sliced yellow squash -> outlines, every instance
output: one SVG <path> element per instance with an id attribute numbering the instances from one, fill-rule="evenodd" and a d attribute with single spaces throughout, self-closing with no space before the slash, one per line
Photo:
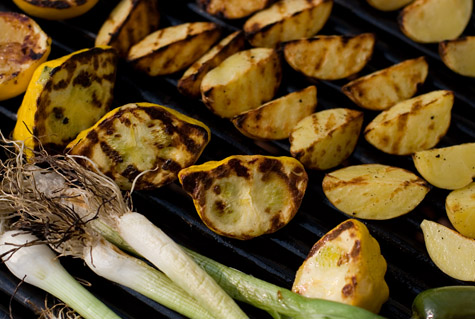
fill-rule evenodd
<path id="1" fill-rule="evenodd" d="M 40 0 L 42 1 L 34 0 L 12 0 L 16 5 L 28 15 L 44 19 L 53 20 L 59 20 L 68 19 L 80 16 L 90 10 L 97 4 L 99 0 Z"/>

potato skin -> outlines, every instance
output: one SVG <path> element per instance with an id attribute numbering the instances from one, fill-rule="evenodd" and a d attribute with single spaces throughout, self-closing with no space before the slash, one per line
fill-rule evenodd
<path id="1" fill-rule="evenodd" d="M 375 8 L 382 11 L 392 11 L 397 10 L 412 2 L 414 0 L 367 0 L 368 3 Z"/>

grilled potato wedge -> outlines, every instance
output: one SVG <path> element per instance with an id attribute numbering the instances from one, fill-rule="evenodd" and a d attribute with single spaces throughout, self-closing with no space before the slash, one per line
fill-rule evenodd
<path id="1" fill-rule="evenodd" d="M 13 140 L 25 140 L 25 146 L 32 149 L 38 149 L 40 145 L 51 152 L 62 152 L 64 148 L 78 133 L 94 124 L 109 110 L 112 104 L 118 58 L 115 50 L 110 47 L 96 47 L 94 48 L 81 50 L 55 60 L 48 61 L 39 66 L 34 73 L 17 114 L 17 121 L 13 133 Z"/>
<path id="2" fill-rule="evenodd" d="M 447 40 L 439 43 L 439 54 L 442 60 L 446 65 L 449 68 L 455 72 L 462 75 L 471 77 L 475 77 L 475 36 L 466 36 L 458 39 L 452 40 Z"/>
<path id="3" fill-rule="evenodd" d="M 414 165 L 423 178 L 433 185 L 439 188 L 448 189 L 452 190 L 464 187 L 471 183 L 475 175 L 475 143 L 466 143 L 449 147 L 420 151 L 413 154 Z"/>
<path id="4" fill-rule="evenodd" d="M 59 20 L 68 19 L 80 16 L 84 14 L 95 6 L 99 0 L 83 0 L 79 1 L 75 0 L 40 0 L 42 1 L 34 0 L 12 0 L 16 5 L 27 14 L 31 16 L 49 20 Z"/>
<path id="5" fill-rule="evenodd" d="M 271 140 L 276 140 L 288 138 L 293 128 L 299 121 L 313 113 L 317 105 L 317 88 L 314 86 L 310 86 L 302 90 L 287 95 L 264 104 L 258 108 L 247 111 L 232 118 L 232 122 L 238 130 L 246 136 L 254 139 Z"/>
<path id="6" fill-rule="evenodd" d="M 239 155 L 229 157 L 221 161 L 213 161 L 183 169 L 179 173 L 179 179 L 185 191 L 192 197 L 196 209 L 203 222 L 213 231 L 221 235 L 242 240 L 246 240 L 274 232 L 286 225 L 294 216 L 299 208 L 307 186 L 308 177 L 301 163 L 290 157 L 276 157 L 257 155 L 244 156 Z"/>
<path id="7" fill-rule="evenodd" d="M 350 219 L 341 223 L 325 235 L 313 246 L 303 264 L 299 267 L 293 284 L 292 291 L 310 298 L 318 298 L 340 302 L 363 308 L 378 314 L 382 304 L 389 298 L 389 289 L 384 279 L 387 267 L 386 261 L 381 254 L 379 244 L 364 224 L 354 219 Z"/>
<path id="8" fill-rule="evenodd" d="M 416 0 L 401 11 L 399 17 L 399 24 L 400 28 L 404 34 L 415 42 L 428 43 L 433 43 L 456 38 L 460 36 L 466 27 L 471 17 L 473 6 L 473 0 Z"/>
<path id="9" fill-rule="evenodd" d="M 371 110 L 384 110 L 401 101 L 411 98 L 417 91 L 418 87 L 424 83 L 428 73 L 428 64 L 423 56 L 419 58 L 408 60 L 349 82 L 342 87 L 342 92 L 346 95 L 360 107 Z"/>
<path id="10" fill-rule="evenodd" d="M 117 6 L 113 10 L 98 32 L 95 42 L 96 46 L 106 45 L 111 46 L 117 50 L 120 56 L 126 58 L 129 50 L 135 44 L 157 29 L 159 25 L 160 15 L 158 9 L 157 0 L 121 0 Z"/>
<path id="11" fill-rule="evenodd" d="M 346 78 L 360 71 L 366 64 L 372 56 L 375 39 L 373 34 L 369 33 L 365 33 L 353 37 L 343 36 L 318 36 L 307 39 L 302 39 L 290 41 L 284 44 L 284 55 L 286 60 L 293 69 L 311 78 L 326 80 L 334 80 Z"/>
<path id="12" fill-rule="evenodd" d="M 236 31 L 226 37 L 213 47 L 189 68 L 185 72 L 178 82 L 177 88 L 181 93 L 190 97 L 198 99 L 201 95 L 201 91 L 200 88 L 202 80 L 209 71 L 217 66 L 227 58 L 237 52 L 243 49 L 245 44 L 245 39 L 242 31 Z"/>
<path id="13" fill-rule="evenodd" d="M 238 19 L 243 18 L 251 14 L 264 8 L 270 4 L 274 0 L 248 0 L 244 1 L 240 0 L 197 0 L 199 6 L 204 10 L 210 14 L 216 16 L 228 19 Z"/>
<path id="14" fill-rule="evenodd" d="M 204 124 L 167 107 L 149 103 L 131 103 L 115 109 L 104 116 L 92 127 L 81 132 L 68 146 L 69 153 L 75 155 L 83 155 L 92 160 L 103 173 L 110 177 L 124 190 L 130 190 L 132 184 L 138 175 L 147 171 L 136 182 L 135 189 L 148 189 L 157 188 L 176 180 L 179 170 L 195 163 L 208 143 L 211 135 L 208 127 Z"/>
<path id="15" fill-rule="evenodd" d="M 15 97 L 26 91 L 26 89 L 35 69 L 48 58 L 51 48 L 51 39 L 40 27 L 34 20 L 22 14 L 11 12 L 0 12 L 0 30 L 2 30 L 2 36 L 0 40 L 0 101 Z"/>
<path id="16" fill-rule="evenodd" d="M 368 3 L 375 8 L 382 11 L 392 11 L 397 10 L 405 6 L 414 0 L 367 0 Z"/>
<path id="17" fill-rule="evenodd" d="M 447 196 L 445 204 L 447 215 L 454 228 L 463 235 L 470 238 L 475 239 L 475 181 L 464 187 L 453 191 Z"/>
<path id="18" fill-rule="evenodd" d="M 380 150 L 389 154 L 402 155 L 407 155 L 434 147 L 446 133 L 449 127 L 451 119 L 451 111 L 454 100 L 453 92 L 444 90 L 440 90 L 424 94 L 411 99 L 400 102 L 389 109 L 384 111 L 375 117 L 367 126 L 364 131 L 364 135 L 367 141 Z"/>
<path id="19" fill-rule="evenodd" d="M 343 168 L 327 174 L 324 178 L 322 184 L 325 195 L 333 205 L 344 213 L 351 216 L 362 219 L 383 220 L 394 218 L 412 211 L 424 198 L 430 189 L 428 184 L 423 180 L 411 172 L 400 168 L 377 164 L 362 164 Z"/>
<path id="20" fill-rule="evenodd" d="M 355 110 L 340 108 L 335 108 L 318 112 L 308 116 L 300 121 L 293 129 L 290 136 L 290 151 L 293 156 L 303 163 L 306 168 L 322 170 L 328 169 L 337 166 L 350 156 L 356 145 L 361 129 L 363 122 L 363 113 Z"/>
<path id="21" fill-rule="evenodd" d="M 282 0 L 275 3 L 268 8 L 257 13 L 246 21 L 243 28 L 250 43 L 255 47 L 275 47 L 278 43 L 291 40 L 310 37 L 315 34 L 324 26 L 330 15 L 333 4 L 333 0 Z"/>
<path id="22" fill-rule="evenodd" d="M 456 279 L 466 281 L 475 281 L 475 240 L 464 236 L 453 230 L 447 227 L 432 221 L 426 220 L 422 221 L 421 226 L 424 236 L 425 243 L 429 256 L 436 266 L 443 272 L 449 276 Z"/>
<path id="23" fill-rule="evenodd" d="M 200 88 L 204 104 L 213 112 L 223 118 L 231 118 L 241 113 L 258 107 L 264 103 L 272 99 L 276 93 L 280 84 L 282 76 L 282 68 L 280 59 L 275 49 L 265 48 L 256 48 L 238 52 L 228 58 L 215 68 L 210 71 L 204 76 Z"/>
<path id="24" fill-rule="evenodd" d="M 211 47 L 219 38 L 221 34 L 221 30 L 215 23 L 209 22 L 193 22 L 169 27 L 155 31 L 130 48 L 128 56 L 128 61 L 133 64 L 136 68 L 152 76 L 164 75 L 174 73 L 188 67 L 208 51 Z"/>

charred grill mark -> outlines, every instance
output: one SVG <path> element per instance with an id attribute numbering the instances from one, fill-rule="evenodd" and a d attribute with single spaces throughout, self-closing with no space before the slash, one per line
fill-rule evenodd
<path id="1" fill-rule="evenodd" d="M 213 181 L 213 176 L 211 176 L 207 173 L 203 172 L 194 172 L 189 174 L 185 174 L 181 176 L 181 181 L 183 188 L 187 193 L 191 195 L 193 199 L 197 201 L 201 207 L 205 206 L 206 202 L 206 191 L 212 187 Z"/>
<path id="2" fill-rule="evenodd" d="M 140 172 L 134 165 L 130 164 L 126 167 L 126 168 L 121 174 L 122 176 L 126 178 L 131 182 L 140 174 Z M 102 142 L 101 145 L 102 147 Z"/>
<path id="3" fill-rule="evenodd" d="M 351 283 L 345 285 L 342 289 L 342 293 L 344 297 L 348 297 L 352 295 L 355 291 L 357 285 L 357 281 L 355 276 L 354 275 L 351 279 Z"/>
<path id="4" fill-rule="evenodd" d="M 63 119 L 64 115 L 64 108 L 60 107 L 55 107 L 52 109 L 54 117 L 57 119 Z"/>
<path id="5" fill-rule="evenodd" d="M 325 245 L 326 242 L 331 241 L 338 237 L 342 232 L 357 226 L 351 220 L 347 220 L 341 224 L 335 229 L 323 236 L 311 249 L 306 259 L 307 259 L 315 255 L 321 247 Z"/>
<path id="6" fill-rule="evenodd" d="M 27 0 L 28 3 L 35 6 L 46 8 L 63 9 L 67 9 L 72 7 L 72 6 L 69 2 L 65 1 L 55 1 L 35 0 Z M 74 0 L 77 6 L 79 1 L 80 2 L 79 6 L 83 4 L 87 1 L 83 0 Z"/>
<path id="7" fill-rule="evenodd" d="M 232 159 L 228 161 L 228 164 L 229 168 L 235 171 L 237 176 L 239 177 L 243 177 L 247 179 L 249 179 L 250 178 L 249 169 L 243 165 L 239 159 Z"/>
<path id="8" fill-rule="evenodd" d="M 96 77 L 92 74 L 88 72 L 83 70 L 73 79 L 73 85 L 78 85 L 83 87 L 86 88 L 90 86 L 91 86 L 92 82 L 93 82 L 97 81 Z"/>
<path id="9" fill-rule="evenodd" d="M 166 159 L 162 165 L 161 168 L 162 170 L 166 170 L 174 173 L 175 174 L 179 172 L 182 168 L 180 164 L 175 161 L 171 159 Z"/>
<path id="10" fill-rule="evenodd" d="M 123 161 L 123 159 L 119 153 L 108 144 L 106 142 L 102 141 L 100 141 L 99 144 L 101 148 L 104 153 L 111 161 L 111 162 L 115 164 L 124 162 Z"/>
<path id="11" fill-rule="evenodd" d="M 356 258 L 360 254 L 361 250 L 361 244 L 360 240 L 356 240 L 352 249 L 350 253 L 350 255 L 352 258 Z"/>

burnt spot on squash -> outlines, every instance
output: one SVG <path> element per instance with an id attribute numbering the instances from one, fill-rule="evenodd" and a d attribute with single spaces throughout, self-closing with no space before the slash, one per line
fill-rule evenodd
<path id="1" fill-rule="evenodd" d="M 243 177 L 247 179 L 249 179 L 250 178 L 249 169 L 243 165 L 242 164 L 240 160 L 236 159 L 232 159 L 227 162 L 230 169 L 234 171 L 238 177 Z"/>
<path id="2" fill-rule="evenodd" d="M 354 275 L 351 279 L 351 282 L 345 285 L 342 289 L 342 294 L 344 298 L 347 297 L 349 297 L 354 294 L 356 289 L 357 283 L 356 277 Z"/>
<path id="3" fill-rule="evenodd" d="M 336 228 L 322 237 L 311 249 L 306 259 L 306 260 L 310 258 L 316 254 L 326 243 L 326 242 L 331 241 L 340 236 L 342 232 L 357 226 L 350 220 L 348 220 L 342 223 Z"/>

